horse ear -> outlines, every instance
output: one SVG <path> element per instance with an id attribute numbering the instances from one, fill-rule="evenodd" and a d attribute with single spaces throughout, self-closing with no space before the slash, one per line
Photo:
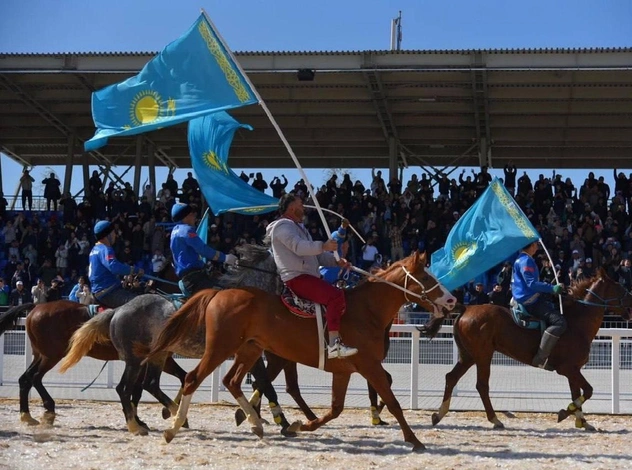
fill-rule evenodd
<path id="1" fill-rule="evenodd" d="M 607 274 L 606 270 L 602 267 L 599 267 L 596 274 L 596 277 L 601 278 L 607 278 L 609 277 Z"/>
<path id="2" fill-rule="evenodd" d="M 427 256 L 425 251 L 421 252 L 418 252 L 420 256 L 419 257 L 419 262 L 424 266 L 426 265 L 427 261 Z"/>

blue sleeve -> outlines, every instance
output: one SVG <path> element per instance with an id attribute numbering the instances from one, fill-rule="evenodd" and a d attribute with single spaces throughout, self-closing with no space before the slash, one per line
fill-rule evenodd
<path id="1" fill-rule="evenodd" d="M 118 261 L 115 257 L 113 248 L 107 247 L 107 251 L 99 251 L 99 257 L 101 262 L 110 272 L 114 274 L 123 276 L 131 274 L 134 272 L 133 266 L 126 265 Z"/>
<path id="2" fill-rule="evenodd" d="M 535 273 L 537 272 L 537 268 L 534 262 L 527 262 L 521 269 L 522 275 L 526 285 L 531 289 L 536 292 L 547 293 L 553 293 L 553 285 L 537 280 Z"/>
<path id="3" fill-rule="evenodd" d="M 78 302 L 77 294 L 79 285 L 77 283 L 72 289 L 69 295 L 69 300 L 73 301 Z"/>
<path id="4" fill-rule="evenodd" d="M 185 238 L 188 245 L 192 247 L 198 254 L 210 261 L 218 261 L 223 263 L 226 258 L 225 254 L 212 248 L 204 243 L 198 235 L 193 232 L 189 232 Z"/>

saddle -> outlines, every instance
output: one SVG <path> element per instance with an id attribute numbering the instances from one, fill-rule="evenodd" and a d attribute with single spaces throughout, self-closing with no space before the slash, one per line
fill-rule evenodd
<path id="1" fill-rule="evenodd" d="M 103 312 L 109 309 L 108 307 L 98 304 L 89 304 L 91 305 L 87 305 L 89 318 L 92 318 L 98 314 Z"/>
<path id="2" fill-rule="evenodd" d="M 312 301 L 298 297 L 286 284 L 284 286 L 281 296 L 282 302 L 287 309 L 295 315 L 302 318 L 315 318 L 317 314 L 325 313 L 325 307 L 322 305 Z"/>
<path id="3" fill-rule="evenodd" d="M 538 329 L 542 332 L 546 329 L 546 323 L 545 321 L 531 315 L 527 312 L 523 305 L 519 304 L 512 296 L 510 303 L 510 310 L 512 318 L 515 324 L 522 328 L 535 330 Z"/>

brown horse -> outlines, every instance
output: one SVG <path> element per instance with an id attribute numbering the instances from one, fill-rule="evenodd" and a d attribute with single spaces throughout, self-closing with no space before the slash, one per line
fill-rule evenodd
<path id="1" fill-rule="evenodd" d="M 214 369 L 231 356 L 235 355 L 234 364 L 222 381 L 245 412 L 254 433 L 261 437 L 263 433 L 262 422 L 241 391 L 241 383 L 246 373 L 258 359 L 264 349 L 292 361 L 315 367 L 319 361 L 319 343 L 315 322 L 297 317 L 287 311 L 279 297 L 254 288 L 239 288 L 219 291 L 211 290 L 202 291 L 192 298 L 168 320 L 148 355 L 148 360 L 167 351 L 190 356 L 195 355 L 203 357 L 197 367 L 187 374 L 181 402 L 172 429 L 165 431 L 165 439 L 170 442 L 185 421 L 192 395 L 202 382 Z M 300 431 L 312 431 L 338 416 L 344 408 L 344 401 L 351 373 L 358 372 L 371 383 L 401 426 L 405 441 L 411 443 L 416 452 L 425 448 L 412 431 L 405 419 L 401 407 L 391 389 L 381 362 L 384 356 L 384 332 L 400 308 L 411 296 L 432 302 L 435 314 L 440 316 L 440 310 L 455 307 L 455 298 L 425 269 L 426 256 L 415 253 L 378 273 L 381 282 L 368 281 L 346 291 L 347 309 L 341 324 L 341 336 L 360 351 L 347 359 L 326 360 L 325 370 L 333 373 L 332 408 L 325 416 L 301 425 Z"/>
<path id="2" fill-rule="evenodd" d="M 603 320 L 605 311 L 616 311 L 626 320 L 632 319 L 632 295 L 621 285 L 610 279 L 601 269 L 595 277 L 572 286 L 564 301 L 564 313 L 569 327 L 551 353 L 549 360 L 552 370 L 567 378 L 573 400 L 566 409 L 558 412 L 558 423 L 573 413 L 576 418 L 576 427 L 594 430 L 584 419 L 581 405 L 592 396 L 593 389 L 581 372 L 580 368 L 588 362 L 591 344 Z M 443 401 L 438 413 L 433 413 L 432 424 L 437 425 L 448 412 L 453 389 L 459 380 L 474 364 L 477 368 L 477 378 L 476 387 L 483 402 L 488 420 L 497 428 L 504 428 L 493 409 L 489 395 L 489 383 L 490 369 L 493 353 L 497 351 L 529 366 L 538 349 L 540 338 L 540 330 L 526 330 L 516 325 L 507 309 L 499 306 L 488 304 L 467 307 L 454 323 L 454 338 L 459 350 L 459 361 L 446 376 L 446 383 Z M 441 320 L 433 319 L 427 329 L 425 336 L 433 337 L 439 331 Z"/>
<path id="3" fill-rule="evenodd" d="M 33 351 L 33 360 L 19 380 L 20 396 L 20 420 L 30 425 L 36 425 L 40 423 L 32 417 L 29 410 L 29 392 L 34 385 L 42 399 L 45 410 L 42 420 L 51 425 L 55 419 L 55 402 L 42 383 L 43 377 L 60 362 L 66 353 L 73 333 L 90 319 L 88 307 L 72 301 L 61 300 L 39 304 L 25 304 L 11 309 L 0 315 L 0 335 L 13 325 L 19 316 L 30 310 L 26 318 L 26 329 Z M 96 359 L 107 361 L 119 359 L 118 352 L 109 341 L 104 344 L 95 344 L 87 355 Z M 164 366 L 166 372 L 176 377 L 183 383 L 186 373 L 173 359 L 169 359 Z M 144 386 L 153 395 L 158 384 L 152 377 L 144 377 L 144 383 L 136 390 L 134 398 L 137 404 Z M 169 413 L 163 410 L 163 416 L 168 417 Z M 163 288 L 168 289 L 169 283 Z"/>

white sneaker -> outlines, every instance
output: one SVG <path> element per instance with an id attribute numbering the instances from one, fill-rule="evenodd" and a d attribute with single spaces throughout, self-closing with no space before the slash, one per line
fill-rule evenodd
<path id="1" fill-rule="evenodd" d="M 333 346 L 328 346 L 328 359 L 337 359 L 351 356 L 356 354 L 359 351 L 355 348 L 346 346 L 339 340 L 341 339 L 336 339 Z"/>

